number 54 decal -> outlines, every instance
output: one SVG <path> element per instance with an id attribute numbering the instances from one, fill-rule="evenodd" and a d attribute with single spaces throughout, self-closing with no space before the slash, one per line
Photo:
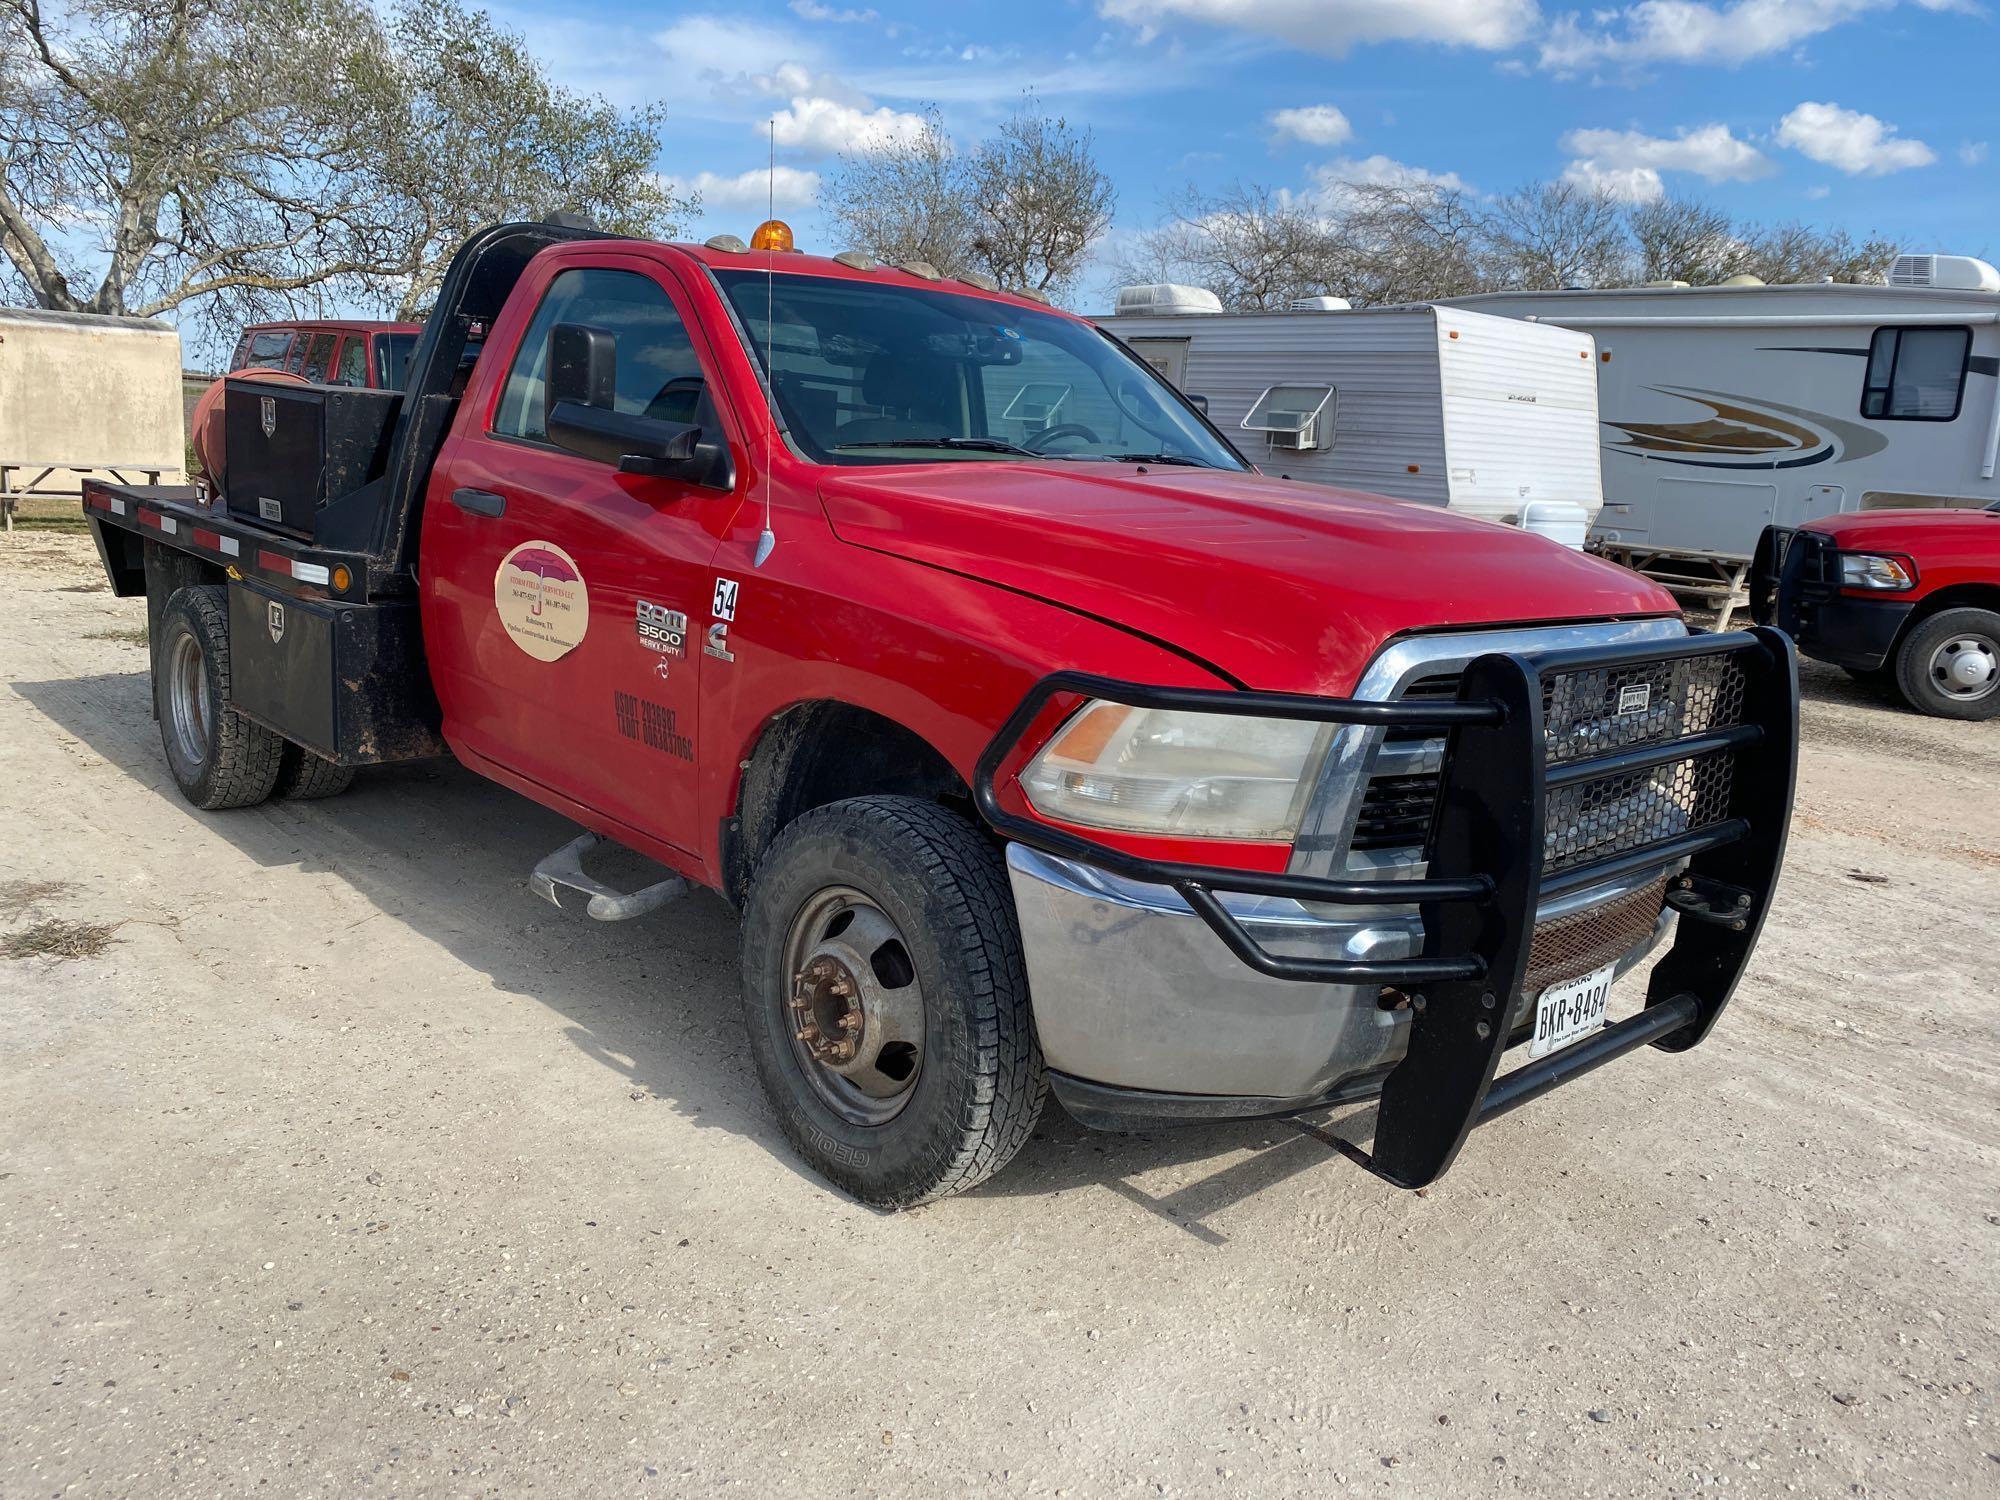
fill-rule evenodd
<path id="1" fill-rule="evenodd" d="M 736 611 L 739 585 L 737 581 L 718 577 L 715 582 L 711 614 L 718 620 L 733 621 Z"/>

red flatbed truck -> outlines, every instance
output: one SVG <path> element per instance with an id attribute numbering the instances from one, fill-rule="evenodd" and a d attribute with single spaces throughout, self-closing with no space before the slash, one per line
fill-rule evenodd
<path id="1" fill-rule="evenodd" d="M 534 871 L 536 890 L 604 919 L 633 915 L 700 883 L 742 908 L 743 1000 L 755 1062 L 784 1132 L 821 1174 L 870 1204 L 905 1207 L 972 1186 L 1005 1163 L 1028 1137 L 1047 1092 L 1095 1127 L 1276 1115 L 1378 1097 L 1373 1149 L 1348 1153 L 1389 1182 L 1415 1188 L 1444 1172 L 1473 1126 L 1641 1045 L 1683 1051 L 1713 1027 L 1756 943 L 1782 859 L 1796 758 L 1796 674 L 1777 631 L 1693 636 L 1655 585 L 1532 535 L 1423 507 L 1261 477 L 1194 408 L 1090 324 L 1027 298 L 865 259 L 624 241 L 548 224 L 487 229 L 459 252 L 399 393 L 232 388 L 226 494 L 94 485 L 87 512 L 114 588 L 149 600 L 156 714 L 177 785 L 200 808 L 338 791 L 357 766 L 446 753 L 589 830 Z M 594 839 L 639 849 L 676 873 L 656 887 L 617 892 L 585 872 Z M 1612 980 L 1668 938 L 1639 1006 L 1609 1018 Z M 472 329 L 485 340 L 467 379 L 460 362 Z"/>

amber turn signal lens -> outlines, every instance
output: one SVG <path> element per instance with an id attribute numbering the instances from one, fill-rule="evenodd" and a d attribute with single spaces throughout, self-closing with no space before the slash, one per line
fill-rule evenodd
<path id="1" fill-rule="evenodd" d="M 331 572 L 331 583 L 336 592 L 346 593 L 352 582 L 352 576 L 350 570 L 344 565 L 336 565 Z"/>
<path id="2" fill-rule="evenodd" d="M 761 223 L 752 234 L 750 245 L 753 250 L 792 252 L 795 247 L 792 229 L 783 221 L 772 219 Z"/>

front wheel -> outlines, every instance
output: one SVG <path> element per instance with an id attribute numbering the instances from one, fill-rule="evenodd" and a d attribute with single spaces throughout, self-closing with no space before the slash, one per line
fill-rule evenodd
<path id="1" fill-rule="evenodd" d="M 1966 607 L 1943 610 L 1912 627 L 1898 651 L 1895 664 L 1897 684 L 1906 700 L 1920 712 L 1963 720 L 1986 720 L 2000 714 L 2000 614 L 1984 609 Z"/>
<path id="2" fill-rule="evenodd" d="M 169 598 L 162 613 L 160 636 L 153 648 L 154 687 L 164 750 L 171 774 L 184 797 L 197 808 L 215 810 L 253 805 L 268 799 L 278 779 L 285 741 L 229 707 L 231 675 L 227 597 L 223 586 L 201 585 L 180 588 Z"/>
<path id="3" fill-rule="evenodd" d="M 802 1156 L 830 1181 L 874 1207 L 906 1208 L 968 1189 L 1004 1166 L 1031 1135 L 1047 1092 L 1011 897 L 997 852 L 969 822 L 931 804 L 903 797 L 870 796 L 815 809 L 784 828 L 760 863 L 748 894 L 742 940 L 743 1000 L 754 1063 L 785 1133 Z"/>

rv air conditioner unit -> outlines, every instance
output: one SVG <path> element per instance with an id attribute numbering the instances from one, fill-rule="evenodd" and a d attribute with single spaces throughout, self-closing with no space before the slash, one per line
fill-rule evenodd
<path id="1" fill-rule="evenodd" d="M 1986 262 L 1972 257 L 1928 254 L 1900 254 L 1893 262 L 1888 279 L 1890 286 L 1919 287 L 1992 293 L 2000 291 L 2000 272 Z"/>
<path id="2" fill-rule="evenodd" d="M 1221 300 L 1215 293 L 1204 288 L 1168 283 L 1154 283 L 1128 286 L 1118 289 L 1114 311 L 1120 316 L 1145 315 L 1217 314 L 1223 311 Z"/>
<path id="3" fill-rule="evenodd" d="M 1341 297 L 1320 295 L 1321 296 L 1304 296 L 1292 299 L 1288 306 L 1291 312 L 1313 312 L 1350 311 L 1353 304 L 1347 299 Z"/>
<path id="4" fill-rule="evenodd" d="M 1336 388 L 1327 386 L 1279 385 L 1265 388 L 1241 423 L 1241 429 L 1263 433 L 1269 449 L 1290 451 L 1318 451 L 1332 446 L 1337 400 Z"/>

